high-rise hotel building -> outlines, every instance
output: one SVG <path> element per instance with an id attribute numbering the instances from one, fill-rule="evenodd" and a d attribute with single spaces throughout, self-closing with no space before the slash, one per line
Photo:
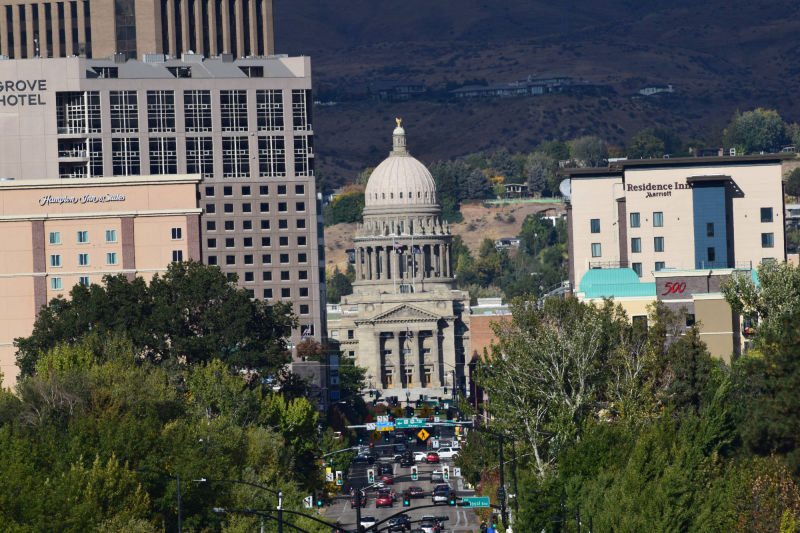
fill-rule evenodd
<path id="1" fill-rule="evenodd" d="M 236 57 L 268 56 L 274 54 L 272 0 L 0 0 L 0 55 L 15 59 L 39 57 L 48 58 L 79 56 L 101 58 L 117 53 L 131 59 L 140 58 L 145 54 L 165 54 L 176 57 L 189 52 L 211 56 L 228 53 Z"/>
<path id="2" fill-rule="evenodd" d="M 157 270 L 156 254 L 165 267 L 173 258 L 197 258 L 238 276 L 239 284 L 257 298 L 291 303 L 300 323 L 290 338 L 294 344 L 306 333 L 318 338 L 324 334 L 324 269 L 321 212 L 315 187 L 310 64 L 309 57 L 235 59 L 229 54 L 211 58 L 185 53 L 181 60 L 150 54 L 145 61 L 127 60 L 119 53 L 109 59 L 67 58 L 0 60 L 0 181 L 0 198 L 7 200 L 12 190 L 38 183 L 45 187 L 34 194 L 15 193 L 15 198 L 68 197 L 83 198 L 86 193 L 74 189 L 97 184 L 88 194 L 93 198 L 124 196 L 129 201 L 89 202 L 81 206 L 70 202 L 58 206 L 58 216 L 75 220 L 60 235 L 71 242 L 73 232 L 87 231 L 89 218 L 98 234 L 116 229 L 123 245 L 127 234 L 128 247 L 119 251 L 119 267 L 103 262 L 103 270 L 89 275 L 96 260 L 69 256 L 69 274 L 60 275 L 64 295 L 75 281 L 94 282 L 108 272 L 142 273 L 134 259 L 145 256 L 136 251 L 149 236 L 164 248 L 148 258 L 147 272 Z M 59 289 L 46 280 L 53 276 L 48 259 L 47 220 L 54 216 L 52 203 L 13 206 L 13 221 L 24 226 L 46 222 L 32 232 L 37 238 L 21 239 L 20 257 L 33 254 L 28 268 L 21 261 L 4 261 L 0 276 L 44 277 L 48 299 Z M 157 196 L 170 190 L 153 185 L 160 180 L 168 182 L 184 175 L 196 192 L 161 213 Z M 36 313 L 32 305 L 27 328 L 2 330 L 0 345 L 10 347 L 14 337 L 27 335 Z M 148 195 L 118 192 L 127 180 L 148 187 Z M 169 212 L 162 224 L 137 225 L 138 216 L 152 221 Z M 17 287 L 7 284 L 2 304 Z M 196 239 L 175 247 L 175 229 L 180 240 Z M 133 216 L 134 223 L 116 220 Z"/>

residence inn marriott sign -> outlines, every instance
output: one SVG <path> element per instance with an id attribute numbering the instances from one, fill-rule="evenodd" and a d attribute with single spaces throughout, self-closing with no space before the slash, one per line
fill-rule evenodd
<path id="1" fill-rule="evenodd" d="M 74 285 L 100 283 L 105 275 L 123 274 L 129 277 L 139 275 L 148 280 L 156 273 L 163 272 L 172 260 L 200 259 L 199 209 L 196 198 L 200 175 L 176 175 L 172 176 L 132 176 L 83 180 L 0 180 L 0 238 L 4 244 L 0 272 L 0 372 L 4 373 L 4 386 L 14 385 L 18 371 L 15 362 L 14 338 L 29 335 L 39 309 L 55 296 L 67 296 Z"/>

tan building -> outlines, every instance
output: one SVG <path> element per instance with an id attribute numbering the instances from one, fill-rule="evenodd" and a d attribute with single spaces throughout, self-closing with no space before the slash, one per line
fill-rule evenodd
<path id="1" fill-rule="evenodd" d="M 18 374 L 15 359 L 14 338 L 29 335 L 39 309 L 57 295 L 66 295 L 75 284 L 99 283 L 103 275 L 123 273 L 130 277 L 138 275 L 150 280 L 153 274 L 165 271 L 169 262 L 200 258 L 200 210 L 197 205 L 197 187 L 200 175 L 176 175 L 176 176 L 105 178 L 90 180 L 0 180 L 0 233 L 4 246 L 0 261 L 0 370 L 4 375 L 3 386 L 13 385 Z"/>
<path id="2" fill-rule="evenodd" d="M 690 270 L 698 269 L 753 268 L 765 260 L 785 261 L 784 214 L 781 162 L 790 155 L 773 154 L 760 156 L 682 158 L 617 161 L 607 168 L 566 169 L 571 187 L 568 211 L 569 253 L 569 279 L 573 288 L 588 270 L 600 268 L 632 268 L 643 282 L 654 282 L 656 272 L 667 269 Z"/>
<path id="3" fill-rule="evenodd" d="M 383 396 L 396 396 L 402 401 L 445 396 L 444 389 L 453 387 L 465 394 L 470 390 L 468 360 L 471 356 L 469 326 L 469 295 L 455 288 L 451 256 L 451 233 L 441 219 L 441 208 L 437 202 L 435 184 L 428 170 L 407 152 L 405 131 L 399 124 L 393 133 L 393 151 L 373 172 L 366 187 L 363 223 L 358 226 L 354 242 L 356 279 L 353 285 L 354 293 L 341 299 L 339 319 L 329 321 L 329 336 L 339 342 L 344 356 L 354 357 L 356 364 L 367 368 L 367 389 L 380 391 Z"/>
<path id="4" fill-rule="evenodd" d="M 164 54 L 174 57 L 191 52 L 208 56 L 230 54 L 234 57 L 262 57 L 274 54 L 272 0 L 77 0 L 55 1 L 0 0 L 0 54 L 12 59 L 69 57 L 76 56 L 101 58 L 120 53 L 125 59 L 141 58 L 146 54 Z"/>

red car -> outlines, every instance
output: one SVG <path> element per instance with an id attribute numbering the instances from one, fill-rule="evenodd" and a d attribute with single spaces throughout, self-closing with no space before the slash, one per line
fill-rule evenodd
<path id="1" fill-rule="evenodd" d="M 380 481 L 386 484 L 393 484 L 394 480 L 393 476 L 390 474 L 385 474 L 380 477 Z"/>
<path id="2" fill-rule="evenodd" d="M 424 491 L 422 487 L 416 486 L 412 486 L 407 489 L 408 494 L 412 498 L 423 498 L 424 496 Z"/>
<path id="3" fill-rule="evenodd" d="M 376 508 L 385 506 L 392 507 L 393 501 L 392 495 L 390 491 L 378 491 L 376 498 Z"/>
<path id="4" fill-rule="evenodd" d="M 439 463 L 440 459 L 438 453 L 434 452 L 429 452 L 426 459 L 428 464 L 429 463 Z"/>

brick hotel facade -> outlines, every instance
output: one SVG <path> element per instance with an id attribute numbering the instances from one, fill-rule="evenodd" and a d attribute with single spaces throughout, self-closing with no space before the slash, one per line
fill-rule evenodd
<path id="1" fill-rule="evenodd" d="M 200 176 L 191 208 L 199 208 L 198 250 L 200 259 L 238 276 L 239 282 L 253 297 L 290 302 L 300 321 L 290 340 L 295 344 L 306 330 L 318 338 L 325 334 L 324 277 L 321 212 L 315 185 L 309 59 L 304 57 L 234 60 L 230 57 L 210 58 L 188 54 L 179 61 L 162 58 L 157 63 L 131 60 L 69 58 L 0 61 L 0 80 L 4 80 L 0 108 L 0 179 L 13 179 L 16 186 L 29 180 L 68 185 L 90 183 L 103 176 L 136 184 L 135 176 L 151 176 L 154 181 L 192 173 Z"/>

